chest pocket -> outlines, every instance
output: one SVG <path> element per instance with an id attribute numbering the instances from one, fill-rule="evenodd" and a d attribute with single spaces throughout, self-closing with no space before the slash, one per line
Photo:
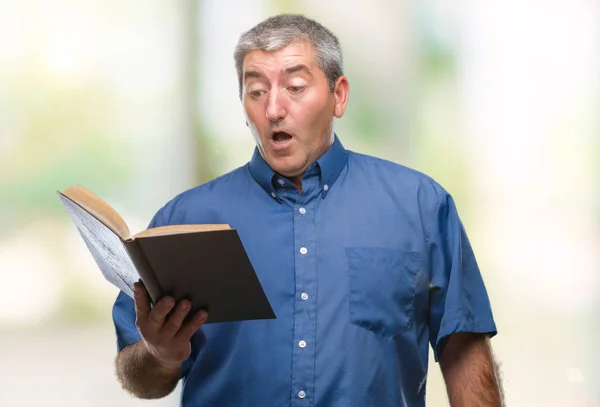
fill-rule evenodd
<path id="1" fill-rule="evenodd" d="M 397 335 L 410 329 L 413 323 L 414 305 L 418 275 L 420 267 L 419 253 L 397 249 L 378 247 L 351 247 L 346 249 L 349 279 L 349 300 L 350 322 L 383 336 Z"/>

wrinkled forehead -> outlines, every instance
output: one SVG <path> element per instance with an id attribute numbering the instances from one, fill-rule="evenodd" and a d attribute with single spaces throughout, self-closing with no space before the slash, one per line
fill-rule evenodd
<path id="1" fill-rule="evenodd" d="M 284 47 L 273 51 L 255 50 L 248 52 L 245 56 L 243 62 L 243 72 L 246 79 L 246 72 L 259 72 L 265 75 L 271 74 L 281 74 L 289 67 L 295 65 L 305 65 L 310 70 L 317 69 L 314 50 L 312 46 L 305 42 L 294 42 Z"/>

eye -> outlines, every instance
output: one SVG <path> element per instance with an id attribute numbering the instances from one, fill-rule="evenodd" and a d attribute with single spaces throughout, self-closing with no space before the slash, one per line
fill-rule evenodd
<path id="1" fill-rule="evenodd" d="M 256 99 L 263 95 L 265 93 L 267 93 L 263 90 L 253 90 L 247 93 L 251 96 L 251 97 Z"/>
<path id="2" fill-rule="evenodd" d="M 305 89 L 305 87 L 303 86 L 291 86 L 287 88 L 290 93 L 294 94 L 298 94 L 304 91 Z"/>

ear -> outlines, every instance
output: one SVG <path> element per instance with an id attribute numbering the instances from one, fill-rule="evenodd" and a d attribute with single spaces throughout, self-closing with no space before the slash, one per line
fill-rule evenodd
<path id="1" fill-rule="evenodd" d="M 335 99 L 335 103 L 334 116 L 337 118 L 341 118 L 345 112 L 346 108 L 349 98 L 349 82 L 345 76 L 340 76 L 336 81 L 333 92 Z"/>

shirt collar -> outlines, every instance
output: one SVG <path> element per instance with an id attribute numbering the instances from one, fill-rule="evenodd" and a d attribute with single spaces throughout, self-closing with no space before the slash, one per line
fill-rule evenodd
<path id="1" fill-rule="evenodd" d="M 317 162 L 321 170 L 321 185 L 323 193 L 322 196 L 325 197 L 337 179 L 347 162 L 348 154 L 347 150 L 343 146 L 338 137 L 334 134 L 334 142 L 330 148 L 317 160 Z"/>
<path id="2" fill-rule="evenodd" d="M 334 142 L 324 154 L 316 161 L 321 171 L 321 185 L 323 198 L 326 196 L 346 164 L 348 155 L 347 151 L 343 146 L 338 137 L 334 134 Z M 273 178 L 277 175 L 263 158 L 260 153 L 257 147 L 255 147 L 253 155 L 249 163 L 249 171 L 258 184 L 276 199 L 276 192 L 273 183 Z"/>

